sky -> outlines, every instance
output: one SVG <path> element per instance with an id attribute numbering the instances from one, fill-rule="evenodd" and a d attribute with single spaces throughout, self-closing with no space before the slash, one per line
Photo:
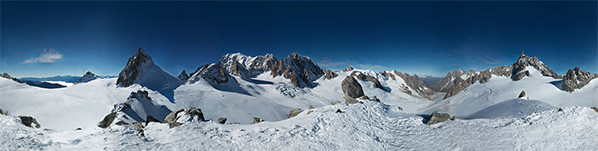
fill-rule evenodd
<path id="1" fill-rule="evenodd" d="M 565 74 L 567 70 L 576 67 L 598 74 L 597 1 L 577 2 L 331 2 L 12 2 L 0 1 L 0 72 L 6 72 L 16 77 L 39 77 L 59 75 L 83 75 L 87 70 L 102 75 L 117 75 L 125 66 L 128 58 L 133 55 L 139 47 L 143 47 L 157 65 L 176 76 L 183 70 L 192 72 L 202 65 L 217 62 L 224 54 L 239 52 L 251 56 L 271 54 L 278 58 L 283 58 L 295 51 L 316 61 L 321 67 L 338 70 L 351 65 L 355 68 L 378 71 L 393 70 L 421 75 L 443 76 L 457 69 L 472 69 L 481 70 L 514 63 L 523 50 L 528 56 L 536 56 L 558 74 Z"/>

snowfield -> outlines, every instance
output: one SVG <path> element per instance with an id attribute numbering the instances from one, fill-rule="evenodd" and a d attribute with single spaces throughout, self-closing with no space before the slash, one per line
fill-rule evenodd
<path id="1" fill-rule="evenodd" d="M 150 123 L 145 129 L 145 136 L 138 135 L 135 128 L 128 126 L 112 126 L 106 129 L 90 128 L 77 131 L 49 131 L 29 128 L 19 124 L 19 120 L 10 116 L 0 116 L 0 123 L 4 128 L 0 130 L 1 139 L 0 147 L 9 150 L 27 149 L 36 150 L 199 150 L 364 150 L 593 150 L 598 148 L 596 143 L 598 130 L 598 113 L 587 107 L 566 107 L 562 112 L 555 109 L 545 111 L 518 118 L 476 119 L 468 120 L 458 119 L 428 126 L 422 122 L 424 118 L 413 114 L 406 114 L 392 107 L 373 101 L 364 101 L 364 104 L 340 105 L 329 105 L 303 112 L 298 116 L 285 120 L 274 122 L 266 122 L 250 125 L 223 125 L 211 121 L 189 123 L 170 129 L 166 124 Z M 335 113 L 338 108 L 343 113 Z"/>
<path id="2" fill-rule="evenodd" d="M 543 76 L 533 67 L 525 68 L 531 74 L 515 82 L 510 77 L 494 76 L 486 83 L 477 82 L 452 97 L 442 100 L 442 93 L 436 94 L 437 98 L 430 100 L 424 98 L 411 87 L 405 87 L 407 81 L 396 75 L 396 80 L 370 70 L 359 70 L 335 72 L 338 76 L 331 79 L 319 78 L 312 81 L 314 87 L 298 87 L 282 76 L 272 77 L 269 70 L 251 77 L 229 76 L 229 81 L 220 84 L 208 81 L 203 78 L 195 78 L 193 82 L 184 83 L 160 68 L 152 64 L 143 73 L 137 83 L 127 87 L 116 86 L 117 78 L 101 78 L 56 89 L 48 89 L 31 86 L 0 77 L 0 108 L 9 115 L 0 115 L 0 150 L 596 150 L 598 146 L 598 112 L 590 108 L 598 105 L 598 80 L 593 80 L 584 87 L 571 93 L 559 89 L 561 80 Z M 192 121 L 173 128 L 167 123 L 156 122 L 142 123 L 144 127 L 142 133 L 134 126 L 126 124 L 117 125 L 118 120 L 110 120 L 113 124 L 104 129 L 97 126 L 111 112 L 119 119 L 125 116 L 130 124 L 154 117 L 161 121 L 172 111 L 191 108 L 200 108 L 207 122 Z M 364 103 L 345 104 L 342 81 L 354 71 L 358 71 L 374 78 L 380 82 L 382 88 L 367 80 L 357 80 L 366 96 L 379 98 L 380 102 L 369 99 L 358 99 Z M 425 124 L 432 112 L 447 113 L 457 118 L 432 125 Z M 25 127 L 21 122 L 20 115 L 35 117 L 42 128 Z M 289 118 L 285 115 L 297 108 L 303 110 L 299 115 Z M 225 125 L 212 121 L 222 117 L 228 118 Z M 255 117 L 259 117 L 266 122 L 251 124 Z M 526 92 L 526 97 L 517 98 L 522 90 Z M 420 90 L 428 87 L 415 87 Z M 334 101 L 342 102 L 333 105 Z"/>

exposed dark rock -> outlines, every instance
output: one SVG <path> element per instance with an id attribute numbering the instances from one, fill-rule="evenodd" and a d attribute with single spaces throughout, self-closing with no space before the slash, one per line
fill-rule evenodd
<path id="1" fill-rule="evenodd" d="M 403 108 L 399 106 L 397 106 L 400 111 L 403 111 Z"/>
<path id="2" fill-rule="evenodd" d="M 250 124 L 254 124 L 264 122 L 264 120 L 258 117 L 254 117 L 253 120 L 254 121 Z"/>
<path id="3" fill-rule="evenodd" d="M 183 71 L 179 74 L 178 78 L 182 81 L 187 81 L 189 79 L 189 75 L 187 74 L 185 70 L 181 70 Z"/>
<path id="4" fill-rule="evenodd" d="M 526 70 L 525 72 L 521 72 L 513 76 L 512 77 L 513 80 L 516 81 L 517 81 L 523 78 L 524 77 L 528 76 L 528 78 L 530 74 L 529 71 Z"/>
<path id="5" fill-rule="evenodd" d="M 334 112 L 337 113 L 343 113 L 345 112 L 339 109 L 338 109 Z"/>
<path id="6" fill-rule="evenodd" d="M 357 78 L 359 80 L 366 80 L 366 77 L 362 72 L 358 71 L 353 71 L 351 74 L 351 76 L 353 76 Z"/>
<path id="7" fill-rule="evenodd" d="M 82 128 L 76 128 L 76 130 L 82 130 Z"/>
<path id="8" fill-rule="evenodd" d="M 380 98 L 379 100 L 376 96 L 373 96 L 372 99 L 376 100 L 374 101 L 380 102 Z"/>
<path id="9" fill-rule="evenodd" d="M 221 117 L 223 118 L 219 118 L 218 117 L 217 122 L 221 124 L 225 124 L 227 120 L 227 118 Z"/>
<path id="10" fill-rule="evenodd" d="M 181 125 L 185 123 L 182 122 L 203 121 L 205 121 L 202 110 L 197 108 L 192 107 L 186 110 L 182 109 L 180 109 L 172 112 L 165 117 L 164 122 L 164 123 L 168 123 L 170 128 L 173 128 Z"/>
<path id="11" fill-rule="evenodd" d="M 328 69 L 323 69 L 324 74 L 323 78 L 324 76 L 324 79 L 329 79 L 327 80 L 334 78 L 338 76 L 339 75 L 334 72 Z"/>
<path id="12" fill-rule="evenodd" d="M 592 80 L 598 77 L 598 74 L 592 74 L 588 72 L 581 70 L 577 67 L 573 68 L 575 69 L 569 69 L 565 76 L 564 75 L 563 81 L 561 86 L 562 90 L 569 92 L 573 92 L 576 88 L 577 89 L 581 88 L 586 85 Z"/>
<path id="13" fill-rule="evenodd" d="M 116 117 L 116 112 L 112 112 L 110 113 L 104 117 L 104 119 L 98 123 L 98 127 L 102 128 L 106 128 L 112 124 L 112 123 Z"/>
<path id="14" fill-rule="evenodd" d="M 139 73 L 139 70 L 144 63 L 149 62 L 153 63 L 150 56 L 142 49 L 144 48 L 139 48 L 136 54 L 128 59 L 127 65 L 125 67 L 120 73 L 116 84 L 120 86 L 127 87 L 133 84 L 135 81 Z"/>
<path id="15" fill-rule="evenodd" d="M 291 118 L 291 117 L 295 117 L 296 116 L 302 112 L 302 110 L 297 108 L 298 109 L 294 109 L 288 112 L 290 113 L 286 115 L 286 117 Z"/>
<path id="16" fill-rule="evenodd" d="M 365 100 L 369 100 L 370 98 L 369 97 L 364 95 L 365 96 L 361 96 L 360 99 Z"/>
<path id="17" fill-rule="evenodd" d="M 430 125 L 446 121 L 447 120 L 450 118 L 450 115 L 446 113 L 433 113 L 430 117 L 427 123 L 426 124 Z"/>
<path id="18" fill-rule="evenodd" d="M 472 76 L 461 82 L 453 88 L 445 95 L 444 99 L 446 99 L 457 94 L 476 82 L 485 83 L 491 79 L 492 75 L 512 77 L 510 78 L 515 81 L 519 80 L 524 77 L 530 75 L 529 71 L 523 71 L 526 67 L 531 66 L 540 71 L 543 76 L 553 77 L 553 78 L 558 79 L 563 78 L 551 70 L 536 57 L 529 57 L 523 54 L 523 51 L 518 60 L 513 65 L 507 66 L 502 66 L 490 69 L 483 71 L 476 75 Z"/>
<path id="19" fill-rule="evenodd" d="M 429 87 L 435 91 L 442 92 L 447 92 L 449 91 L 465 79 L 462 79 L 463 76 L 466 80 L 469 77 L 473 76 L 478 73 L 477 72 L 476 70 L 471 70 L 467 72 L 463 70 L 459 69 L 452 72 L 447 73 L 447 75 L 443 78 L 437 81 L 432 81 L 427 84 Z"/>
<path id="20" fill-rule="evenodd" d="M 190 80 L 197 81 L 199 77 L 197 76 L 199 76 L 209 81 L 214 83 L 219 84 L 227 83 L 229 80 L 229 74 L 218 64 L 213 63 L 211 64 L 204 65 L 198 68 L 194 73 Z"/>
<path id="21" fill-rule="evenodd" d="M 559 112 L 564 111 L 563 108 L 558 108 L 557 112 L 558 111 Z"/>
<path id="22" fill-rule="evenodd" d="M 309 105 L 308 109 L 313 109 L 315 108 L 311 105 Z"/>
<path id="23" fill-rule="evenodd" d="M 8 115 L 8 113 L 3 111 L 0 107 L 0 115 Z"/>
<path id="24" fill-rule="evenodd" d="M 598 107 L 591 107 L 591 109 L 592 109 L 596 112 L 598 113 Z"/>
<path id="25" fill-rule="evenodd" d="M 4 74 L 0 75 L 1 77 L 15 81 L 19 82 L 18 81 L 18 79 L 10 76 L 8 73 L 2 73 Z"/>
<path id="26" fill-rule="evenodd" d="M 345 95 L 351 98 L 357 98 L 365 95 L 361 86 L 356 79 L 352 77 L 354 76 L 347 76 L 342 82 L 341 87 L 342 85 L 342 89 Z"/>
<path id="27" fill-rule="evenodd" d="M 526 95 L 525 91 L 521 91 L 521 92 L 518 97 L 519 98 L 525 98 L 526 96 Z"/>
<path id="28" fill-rule="evenodd" d="M 99 78 L 98 76 L 89 71 L 85 73 L 76 83 L 83 83 L 91 81 L 96 79 Z"/>
<path id="29" fill-rule="evenodd" d="M 18 116 L 20 119 L 23 125 L 24 124 L 26 126 L 34 128 L 40 128 L 41 126 L 37 121 L 36 119 L 30 116 Z"/>
<path id="30" fill-rule="evenodd" d="M 385 91 L 390 92 L 382 86 L 378 79 L 372 76 L 368 75 L 366 75 L 366 79 L 374 84 L 374 87 L 381 89 Z"/>
<path id="31" fill-rule="evenodd" d="M 395 74 L 394 76 L 391 72 L 385 71 L 380 73 L 380 74 L 384 76 L 393 80 L 396 80 Z"/>
<path id="32" fill-rule="evenodd" d="M 431 100 L 435 93 L 432 89 L 428 88 L 426 84 L 415 74 L 413 76 L 406 73 L 402 73 L 395 70 L 393 70 L 394 74 L 400 77 L 404 80 L 408 87 L 409 87 L 414 90 L 418 94 L 422 97 Z"/>
<path id="33" fill-rule="evenodd" d="M 345 104 L 353 104 L 362 103 L 362 102 L 354 98 L 353 98 L 346 96 L 344 97 L 345 101 L 346 99 Z"/>
<path id="34" fill-rule="evenodd" d="M 355 69 L 351 67 L 353 66 L 350 66 L 341 70 L 342 72 L 351 71 Z"/>

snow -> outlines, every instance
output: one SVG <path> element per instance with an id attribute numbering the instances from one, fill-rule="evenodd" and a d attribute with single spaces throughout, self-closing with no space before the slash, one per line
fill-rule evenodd
<path id="1" fill-rule="evenodd" d="M 14 118 L 7 116 L 0 116 L 0 124 L 10 126 L 6 129 L 1 129 L 2 140 L 1 144 L 4 149 L 13 150 L 28 148 L 34 150 L 179 150 L 343 150 L 538 150 L 592 150 L 598 147 L 595 141 L 598 137 L 592 134 L 598 133 L 598 113 L 587 107 L 566 107 L 563 111 L 549 110 L 518 118 L 479 119 L 467 120 L 459 119 L 428 126 L 422 122 L 423 118 L 416 115 L 402 113 L 386 105 L 371 101 L 367 101 L 363 104 L 343 105 L 329 105 L 313 109 L 310 115 L 305 111 L 293 118 L 275 122 L 266 122 L 250 125 L 222 125 L 212 121 L 204 122 L 192 122 L 170 129 L 167 124 L 151 123 L 145 128 L 145 136 L 138 135 L 132 126 L 112 126 L 106 129 L 94 128 L 66 132 L 46 131 L 24 127 L 17 124 Z M 341 109 L 344 113 L 335 113 L 335 109 Z"/>
<path id="2" fill-rule="evenodd" d="M 537 100 L 556 107 L 579 106 L 598 106 L 598 80 L 592 80 L 589 84 L 582 88 L 571 93 L 561 90 L 556 86 L 552 84 L 556 81 L 560 81 L 560 79 L 555 79 L 551 77 L 542 76 L 540 72 L 532 67 L 525 68 L 530 72 L 530 76 L 517 81 L 510 80 L 510 77 L 498 76 L 493 75 L 488 82 L 481 84 L 477 82 L 458 94 L 429 106 L 425 113 L 429 113 L 437 111 L 450 113 L 459 117 L 465 117 L 499 103 L 517 98 L 521 91 L 525 91 L 528 98 L 532 100 Z"/>
<path id="3" fill-rule="evenodd" d="M 114 104 L 126 102 L 130 93 L 139 90 L 144 90 L 149 91 L 149 96 L 159 104 L 166 105 L 170 105 L 169 100 L 159 93 L 136 84 L 125 88 L 115 86 L 116 78 L 104 79 L 99 79 L 84 83 L 77 84 L 69 87 L 58 89 L 47 89 L 29 86 L 25 84 L 18 83 L 4 78 L 0 78 L 0 108 L 12 115 L 23 115 L 35 117 L 42 127 L 57 130 L 73 130 L 77 128 L 82 128 L 97 127 L 97 123 L 110 113 Z"/>
<path id="4" fill-rule="evenodd" d="M 477 82 L 461 92 L 447 99 L 430 101 L 422 98 L 412 89 L 408 87 L 413 95 L 402 92 L 405 82 L 399 75 L 393 80 L 369 70 L 353 70 L 375 77 L 389 92 L 379 89 L 367 80 L 357 80 L 367 96 L 380 98 L 381 102 L 362 100 L 363 104 L 329 104 L 337 100 L 344 102 L 341 81 L 353 71 L 337 72 L 337 78 L 327 79 L 321 77 L 313 81 L 314 87 L 298 88 L 282 76 L 272 77 L 269 71 L 250 77 L 229 76 L 228 82 L 219 84 L 207 81 L 201 77 L 179 86 L 180 81 L 153 64 L 144 64 L 135 84 L 128 87 L 116 87 L 116 78 L 94 80 L 58 89 L 48 89 L 33 87 L 0 77 L 0 108 L 8 112 L 9 116 L 0 115 L 0 146 L 7 150 L 592 150 L 598 147 L 595 142 L 598 138 L 598 114 L 588 106 L 597 106 L 598 80 L 593 80 L 583 88 L 570 93 L 561 90 L 553 84 L 561 80 L 543 76 L 534 68 L 527 68 L 531 75 L 515 82 L 510 77 L 494 76 L 486 83 Z M 219 124 L 213 121 L 203 122 L 195 120 L 171 129 L 167 124 L 151 123 L 144 128 L 144 135 L 139 135 L 135 127 L 114 125 L 104 129 L 96 126 L 118 103 L 128 103 L 132 107 L 118 115 L 126 114 L 138 121 L 152 115 L 161 120 L 166 116 L 166 109 L 172 111 L 194 107 L 201 109 L 205 118 L 214 120 L 223 117 L 227 118 L 227 124 Z M 424 118 L 433 112 L 446 112 L 458 118 L 434 125 L 423 124 Z M 43 128 L 37 129 L 23 126 L 16 115 L 34 116 Z M 147 91 L 151 100 L 138 96 L 128 99 L 132 92 L 140 93 L 139 89 Z M 305 110 L 296 117 L 288 118 L 284 115 L 294 108 Z M 245 57 L 244 65 L 255 59 L 239 54 L 231 54 L 238 57 Z M 263 118 L 265 122 L 250 125 L 254 117 Z M 517 99 L 520 91 L 525 91 L 528 99 Z M 166 89 L 173 94 L 164 94 Z M 344 112 L 336 113 L 337 108 Z"/>

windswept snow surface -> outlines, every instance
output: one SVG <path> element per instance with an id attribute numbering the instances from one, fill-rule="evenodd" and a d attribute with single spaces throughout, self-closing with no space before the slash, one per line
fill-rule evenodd
<path id="1" fill-rule="evenodd" d="M 447 112 L 458 117 L 467 117 L 482 110 L 491 110 L 497 106 L 491 107 L 494 105 L 506 101 L 512 100 L 518 97 L 521 91 L 525 91 L 528 99 L 540 101 L 556 107 L 577 106 L 598 106 L 598 80 L 593 80 L 587 85 L 582 88 L 570 93 L 562 90 L 553 84 L 556 81 L 560 81 L 560 79 L 555 79 L 551 77 L 542 76 L 540 72 L 529 65 L 525 70 L 530 71 L 530 76 L 517 81 L 513 81 L 508 77 L 493 75 L 488 82 L 481 84 L 477 82 L 456 95 L 436 103 L 427 108 L 426 113 L 437 112 Z M 500 107 L 497 109 L 510 109 L 507 107 Z"/>
<path id="2" fill-rule="evenodd" d="M 187 123 L 171 129 L 166 124 L 150 123 L 145 129 L 145 136 L 138 135 L 135 128 L 128 126 L 112 126 L 106 129 L 94 128 L 72 131 L 59 132 L 28 128 L 18 124 L 18 118 L 7 116 L 0 116 L 0 124 L 6 128 L 0 129 L 0 147 L 9 150 L 27 149 L 38 150 L 196 150 L 593 150 L 597 148 L 598 132 L 598 113 L 587 107 L 565 107 L 564 111 L 550 110 L 518 118 L 481 119 L 448 121 L 433 125 L 423 124 L 422 117 L 404 113 L 384 104 L 372 101 L 365 101 L 364 104 L 340 105 L 329 105 L 307 111 L 289 119 L 275 122 L 266 122 L 250 125 L 222 125 L 212 121 Z M 344 113 L 334 113 L 338 109 Z"/>
<path id="3" fill-rule="evenodd" d="M 0 78 L 0 108 L 12 115 L 23 115 L 35 117 L 42 127 L 57 130 L 73 130 L 77 128 L 82 128 L 97 127 L 97 123 L 103 119 L 103 117 L 110 113 L 115 104 L 126 102 L 130 93 L 139 90 L 147 90 L 151 98 L 163 105 L 170 105 L 169 100 L 159 93 L 140 86 L 137 84 L 124 88 L 115 86 L 116 78 L 106 79 L 97 79 L 86 83 L 82 83 L 59 89 L 47 89 L 29 86 L 25 84 L 15 82 L 4 78 Z"/>

